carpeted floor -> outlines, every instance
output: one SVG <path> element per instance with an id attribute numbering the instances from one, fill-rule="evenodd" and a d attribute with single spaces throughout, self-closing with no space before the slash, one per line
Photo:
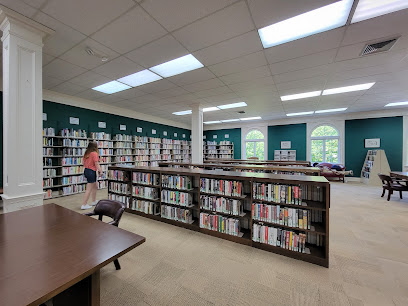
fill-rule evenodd
<path id="1" fill-rule="evenodd" d="M 112 263 L 101 270 L 101 305 L 320 305 L 324 306 L 333 305 L 408 305 L 408 194 L 401 200 L 394 194 L 390 202 L 380 197 L 380 188 L 353 183 L 332 183 L 330 218 L 330 265 L 329 269 L 238 244 L 130 214 L 125 213 L 119 227 L 147 237 L 145 243 L 119 259 L 123 270 L 116 271 Z M 48 201 L 79 211 L 82 194 Z M 98 192 L 98 198 L 105 198 L 107 194 L 106 190 Z"/>

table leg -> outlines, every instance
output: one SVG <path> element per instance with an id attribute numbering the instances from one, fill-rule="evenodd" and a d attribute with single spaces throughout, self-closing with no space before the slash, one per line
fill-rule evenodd
<path id="1" fill-rule="evenodd" d="M 100 304 L 100 270 L 97 271 L 91 275 L 91 306 L 99 306 Z"/>

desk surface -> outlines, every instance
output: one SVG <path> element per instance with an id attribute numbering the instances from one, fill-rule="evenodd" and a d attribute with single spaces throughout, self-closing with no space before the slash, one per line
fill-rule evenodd
<path id="1" fill-rule="evenodd" d="M 8 305 L 38 305 L 75 284 L 98 270 L 115 259 L 144 242 L 145 238 L 67 209 L 54 204 L 50 204 L 42 206 L 4 214 L 0 215 L 0 290 L 1 304 Z"/>
<path id="2" fill-rule="evenodd" d="M 391 171 L 390 174 L 390 176 L 392 176 L 404 179 L 408 179 L 408 172 L 403 172 Z"/>

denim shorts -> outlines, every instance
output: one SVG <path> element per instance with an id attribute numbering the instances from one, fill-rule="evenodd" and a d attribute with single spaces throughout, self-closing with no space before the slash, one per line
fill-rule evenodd
<path id="1" fill-rule="evenodd" d="M 88 168 L 85 168 L 84 175 L 86 178 L 88 183 L 95 183 L 96 181 L 96 171 L 93 170 Z"/>

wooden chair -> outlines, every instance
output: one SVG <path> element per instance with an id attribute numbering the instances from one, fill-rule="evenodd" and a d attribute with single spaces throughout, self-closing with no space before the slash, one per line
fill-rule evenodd
<path id="1" fill-rule="evenodd" d="M 84 215 L 90 216 L 94 216 L 98 215 L 99 216 L 98 220 L 102 221 L 104 215 L 105 216 L 112 218 L 113 220 L 107 223 L 118 227 L 121 218 L 125 209 L 125 205 L 122 203 L 117 201 L 104 199 L 106 200 L 100 200 L 96 205 L 93 212 L 87 213 Z M 116 270 L 120 270 L 121 268 L 118 259 L 114 259 L 114 263 Z"/>
<path id="2" fill-rule="evenodd" d="M 386 190 L 388 190 L 388 194 L 387 201 L 389 201 L 391 196 L 392 193 L 393 195 L 393 191 L 399 191 L 400 197 L 401 200 L 402 198 L 402 191 L 408 191 L 408 187 L 407 182 L 402 180 L 390 177 L 390 176 L 383 174 L 378 174 L 378 175 L 383 185 L 383 191 L 381 196 L 382 198 L 385 194 Z M 405 182 L 405 185 L 400 183 Z"/>

